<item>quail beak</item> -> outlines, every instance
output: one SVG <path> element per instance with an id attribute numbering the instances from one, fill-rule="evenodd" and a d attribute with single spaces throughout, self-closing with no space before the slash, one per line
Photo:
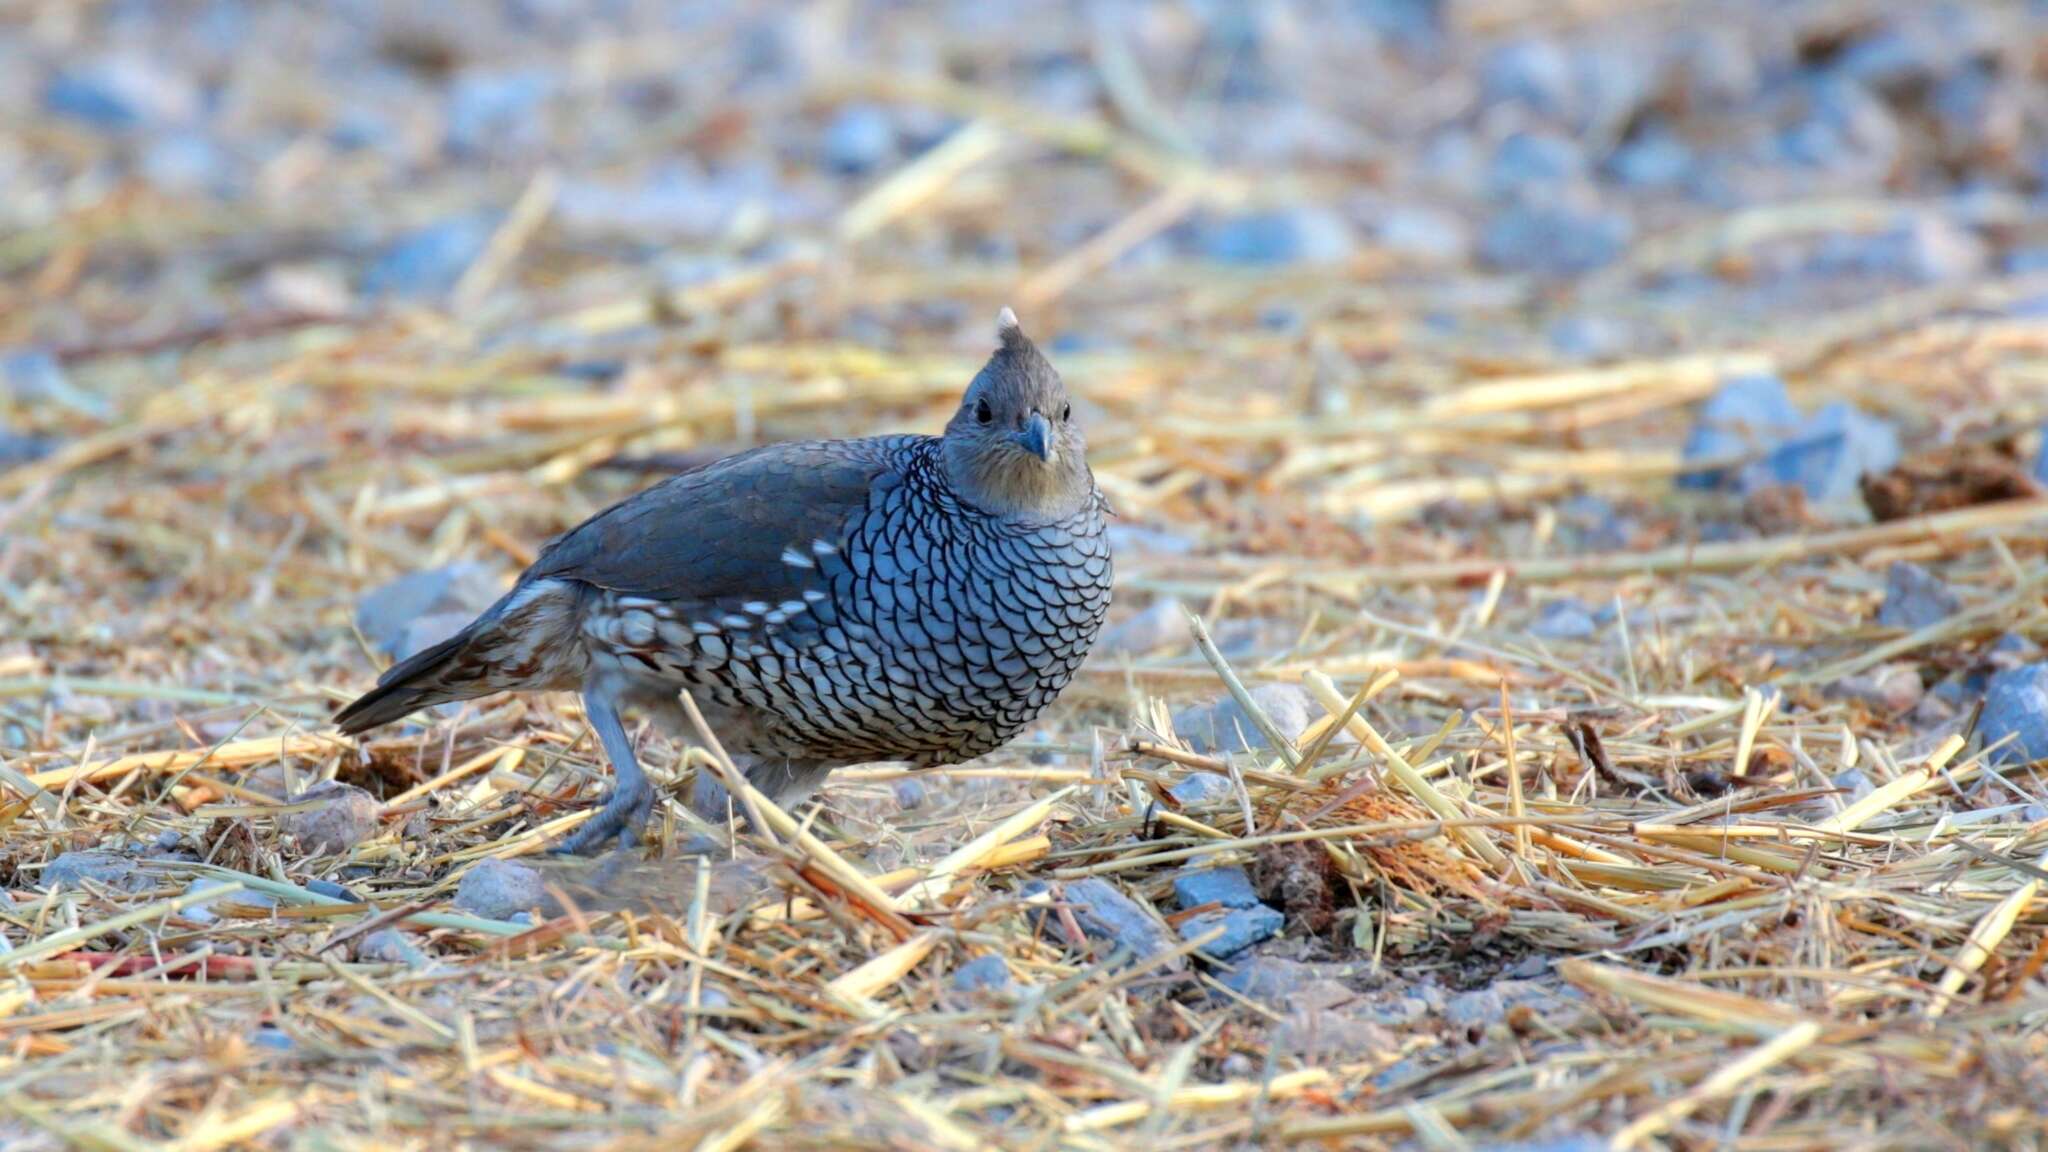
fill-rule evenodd
<path id="1" fill-rule="evenodd" d="M 1046 417 L 1037 412 L 1032 412 L 1017 436 L 1017 442 L 1026 450 L 1044 462 L 1051 463 L 1054 453 L 1051 427 Z"/>

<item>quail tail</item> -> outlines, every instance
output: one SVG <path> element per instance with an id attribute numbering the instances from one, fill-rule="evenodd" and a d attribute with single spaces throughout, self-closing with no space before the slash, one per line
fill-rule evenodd
<path id="1" fill-rule="evenodd" d="M 400 719 L 420 709 L 471 695 L 446 686 L 443 675 L 469 641 L 470 633 L 466 630 L 449 639 L 415 654 L 386 671 L 372 690 L 355 700 L 336 715 L 335 722 L 343 734 L 354 735 Z"/>

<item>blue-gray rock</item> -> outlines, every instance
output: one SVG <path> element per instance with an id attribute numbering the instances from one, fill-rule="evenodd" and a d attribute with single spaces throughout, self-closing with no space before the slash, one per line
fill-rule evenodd
<path id="1" fill-rule="evenodd" d="M 1748 375 L 1727 380 L 1704 402 L 1685 443 L 1682 457 L 1687 461 L 1720 460 L 1757 453 L 1782 441 L 1801 421 L 1800 411 L 1793 405 L 1783 380 L 1774 375 Z M 1735 471 L 1727 468 L 1709 468 L 1682 474 L 1677 481 L 1681 487 L 1704 489 L 1723 487 L 1731 482 Z"/>
<path id="2" fill-rule="evenodd" d="M 988 954 L 971 960 L 955 969 L 950 976 L 953 989 L 964 993 L 1003 995 L 1015 991 L 1016 982 L 1006 962 L 1000 955 Z"/>
<path id="3" fill-rule="evenodd" d="M 548 72 L 537 70 L 465 70 L 451 85 L 446 111 L 446 144 L 450 151 L 463 155 L 512 154 L 532 147 L 543 138 L 544 105 L 553 92 L 554 82 Z"/>
<path id="4" fill-rule="evenodd" d="M 1755 96 L 1761 84 L 1763 72 L 1743 28 L 1709 23 L 1705 26 L 1692 28 L 1679 44 L 1676 66 L 1688 105 L 1709 110 L 1727 110 L 1737 108 Z"/>
<path id="5" fill-rule="evenodd" d="M 291 1035 L 272 1025 L 263 1025 L 256 1028 L 251 1034 L 251 1041 L 254 1045 L 276 1051 L 288 1052 L 295 1050 L 295 1042 Z"/>
<path id="6" fill-rule="evenodd" d="M 1894 561 L 1887 569 L 1885 594 L 1876 619 L 1884 626 L 1912 631 L 1931 626 L 1955 614 L 1960 609 L 1960 600 L 1946 584 L 1922 566 L 1904 561 Z"/>
<path id="7" fill-rule="evenodd" d="M 1610 1146 L 1607 1140 L 1594 1135 L 1577 1134 L 1542 1140 L 1479 1144 L 1473 1146 L 1473 1152 L 1607 1152 Z"/>
<path id="8" fill-rule="evenodd" d="M 199 923 L 209 923 L 217 920 L 218 915 L 210 906 L 223 899 L 233 904 L 274 909 L 278 903 L 276 898 L 268 893 L 245 888 L 189 905 L 182 914 L 186 919 Z M 189 896 L 203 892 L 208 889 L 226 887 L 223 881 L 208 877 L 199 877 L 190 881 L 180 895 Z"/>
<path id="9" fill-rule="evenodd" d="M 1745 493 L 1773 486 L 1792 485 L 1801 488 L 1808 499 L 1820 505 L 1842 504 L 1859 498 L 1858 480 L 1867 473 L 1884 471 L 1896 465 L 1901 457 L 1900 437 L 1894 424 L 1838 400 L 1819 409 L 1765 456 L 1743 468 L 1737 485 Z"/>
<path id="10" fill-rule="evenodd" d="M 50 114 L 109 132 L 189 121 L 199 113 L 201 102 L 199 91 L 190 79 L 140 55 L 110 55 L 67 67 L 52 76 L 42 90 L 42 104 Z"/>
<path id="11" fill-rule="evenodd" d="M 38 883 L 45 888 L 80 888 L 87 882 L 118 891 L 134 893 L 152 890 L 156 885 L 155 877 L 142 870 L 132 858 L 104 850 L 65 851 L 38 873 Z"/>
<path id="12" fill-rule="evenodd" d="M 106 419 L 113 410 L 106 401 L 77 387 L 71 380 L 58 359 L 47 350 L 33 347 L 0 349 L 0 398 L 25 405 L 55 404 L 96 419 Z"/>
<path id="13" fill-rule="evenodd" d="M 857 103 L 843 106 L 833 116 L 824 133 L 821 150 L 826 164 L 836 171 L 851 175 L 864 175 L 889 162 L 897 153 L 898 143 L 895 125 L 886 109 L 871 104 Z"/>
<path id="14" fill-rule="evenodd" d="M 1195 806 L 1223 802 L 1234 795 L 1234 789 L 1228 778 L 1208 772 L 1193 772 L 1170 787 L 1167 792 L 1184 806 Z"/>
<path id="15" fill-rule="evenodd" d="M 1990 263 L 1988 245 L 1972 231 L 1944 216 L 1920 211 L 1881 231 L 1833 234 L 1817 247 L 1813 259 L 1814 269 L 1824 275 L 1856 275 L 1908 279 L 1923 283 L 1942 283 L 1968 280 L 1980 276 Z"/>
<path id="16" fill-rule="evenodd" d="M 1553 352 L 1573 360 L 1592 361 L 1612 359 L 1630 350 L 1633 340 L 1630 330 L 1622 320 L 1592 312 L 1585 312 L 1563 317 L 1552 323 L 1545 332 Z"/>
<path id="17" fill-rule="evenodd" d="M 488 857 L 473 865 L 458 884 L 452 904 L 457 908 L 488 919 L 508 920 L 546 902 L 543 878 L 536 869 L 516 861 Z"/>
<path id="18" fill-rule="evenodd" d="M 1196 951 L 1213 959 L 1227 960 L 1280 933 L 1285 919 L 1282 913 L 1263 904 L 1247 908 L 1238 908 L 1199 914 L 1182 921 L 1178 928 L 1183 941 L 1192 941 L 1221 926 L 1222 934 L 1198 947 Z"/>
<path id="19" fill-rule="evenodd" d="M 201 132 L 185 130 L 153 134 L 144 149 L 140 165 L 143 178 L 159 189 L 173 194 L 202 195 L 224 194 L 232 189 L 227 155 L 211 137 Z"/>
<path id="20" fill-rule="evenodd" d="M 1174 713 L 1173 731 L 1190 750 L 1206 755 L 1270 751 L 1260 731 L 1234 697 L 1226 695 L 1205 704 L 1193 705 Z M 1296 741 L 1321 712 L 1315 701 L 1298 684 L 1270 683 L 1252 687 L 1248 693 L 1284 738 Z"/>
<path id="21" fill-rule="evenodd" d="M 1805 113 L 1778 138 L 1777 150 L 1780 159 L 1796 164 L 1832 171 L 1877 174 L 1891 170 L 1901 149 L 1901 130 L 1888 107 L 1858 83 L 1833 76 L 1809 85 L 1803 90 Z"/>
<path id="22" fill-rule="evenodd" d="M 1132 959 L 1150 957 L 1173 946 L 1165 925 L 1154 915 L 1107 880 L 1090 877 L 1065 884 L 1062 895 L 1083 931 L 1089 936 L 1128 950 Z"/>
<path id="23" fill-rule="evenodd" d="M 47 438 L 20 433 L 4 425 L 0 425 L 0 471 L 44 458 L 55 448 L 56 442 Z"/>
<path id="24" fill-rule="evenodd" d="M 1547 602 L 1543 605 L 1536 620 L 1529 626 L 1532 634 L 1545 640 L 1584 640 L 1597 634 L 1598 626 L 1592 610 L 1576 598 L 1566 598 Z"/>
<path id="25" fill-rule="evenodd" d="M 1510 134 L 1496 149 L 1488 168 L 1487 183 L 1489 192 L 1496 197 L 1553 195 L 1557 188 L 1581 182 L 1586 176 L 1587 164 L 1583 151 L 1575 141 L 1551 132 L 1524 131 Z"/>
<path id="26" fill-rule="evenodd" d="M 1597 204 L 1561 200 L 1546 204 L 1514 203 L 1494 215 L 1487 223 L 1481 238 L 1480 257 L 1488 266 L 1550 278 L 1569 278 L 1596 270 L 1618 259 L 1633 238 L 1633 226 L 1627 217 Z"/>
<path id="27" fill-rule="evenodd" d="M 1666 126 L 1656 123 L 1639 130 L 1610 155 L 1603 166 L 1605 171 L 1624 184 L 1643 189 L 1669 189 L 1681 187 L 1693 173 L 1694 159 L 1690 148 Z"/>
<path id="28" fill-rule="evenodd" d="M 1553 39 L 1526 35 L 1503 44 L 1489 52 L 1479 66 L 1483 100 L 1488 104 L 1521 103 L 1544 115 L 1562 119 L 1573 113 L 1577 103 L 1575 65 L 1570 53 Z"/>
<path id="29" fill-rule="evenodd" d="M 1173 891 L 1178 908 L 1188 909 L 1211 903 L 1227 908 L 1250 908 L 1258 905 L 1260 901 L 1245 870 L 1236 866 L 1185 871 L 1173 879 Z"/>
<path id="30" fill-rule="evenodd" d="M 2033 664 L 1996 672 L 1988 682 L 1977 732 L 1986 747 L 2009 736 L 2012 740 L 1994 756 L 1997 763 L 2019 763 L 2048 759 L 2048 664 Z"/>
<path id="31" fill-rule="evenodd" d="M 409 936 L 395 928 L 387 928 L 371 933 L 356 944 L 355 955 L 358 961 L 398 964 L 411 969 L 430 967 L 431 958 L 413 942 Z"/>
<path id="32" fill-rule="evenodd" d="M 465 216 L 437 222 L 404 235 L 386 248 L 364 275 L 363 292 L 375 296 L 420 297 L 446 295 L 482 253 L 495 229 L 490 221 L 479 216 Z"/>
<path id="33" fill-rule="evenodd" d="M 367 593 L 358 602 L 355 618 L 357 628 L 372 645 L 396 659 L 405 658 L 453 634 L 475 614 L 491 604 L 503 590 L 498 577 L 486 566 L 466 560 L 440 567 L 408 573 Z M 448 617 L 460 616 L 442 631 Z M 421 629 L 422 622 L 435 622 L 433 627 Z"/>
<path id="34" fill-rule="evenodd" d="M 1099 639 L 1094 651 L 1105 656 L 1141 656 L 1169 647 L 1183 647 L 1191 643 L 1191 634 L 1182 602 L 1173 597 L 1160 597 L 1139 612 L 1106 628 Z"/>
<path id="35" fill-rule="evenodd" d="M 2038 448 L 2033 469 L 2033 478 L 2044 486 L 2048 486 L 2048 423 L 2043 423 L 2039 434 L 2040 444 Z"/>
<path id="36" fill-rule="evenodd" d="M 1250 267 L 1340 263 L 1349 258 L 1354 245 L 1350 227 L 1337 213 L 1311 205 L 1285 210 L 1272 210 L 1231 217 L 1213 223 L 1202 230 L 1201 245 L 1206 258 L 1222 264 Z"/>
<path id="37" fill-rule="evenodd" d="M 1401 255 L 1437 263 L 1455 263 L 1465 259 L 1471 248 L 1470 230 L 1460 217 L 1446 209 L 1426 204 L 1401 204 L 1390 208 L 1376 218 L 1376 240 L 1380 246 Z"/>
<path id="38" fill-rule="evenodd" d="M 912 778 L 904 778 L 894 782 L 893 793 L 900 809 L 907 810 L 922 807 L 928 800 L 928 790 L 922 781 Z"/>

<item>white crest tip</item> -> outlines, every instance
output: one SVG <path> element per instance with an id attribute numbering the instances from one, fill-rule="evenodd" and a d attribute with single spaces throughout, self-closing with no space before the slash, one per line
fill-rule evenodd
<path id="1" fill-rule="evenodd" d="M 1000 311 L 997 318 L 997 328 L 999 336 L 1012 331 L 1021 331 L 1021 327 L 1014 311 L 1006 305 Z"/>

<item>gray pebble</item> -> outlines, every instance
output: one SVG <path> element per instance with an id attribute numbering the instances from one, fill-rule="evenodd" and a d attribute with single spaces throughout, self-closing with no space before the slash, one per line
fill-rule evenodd
<path id="1" fill-rule="evenodd" d="M 1177 905 L 1184 910 L 1208 904 L 1218 904 L 1225 908 L 1252 908 L 1261 903 L 1244 868 L 1224 867 L 1182 871 L 1173 879 L 1173 891 Z"/>
<path id="2" fill-rule="evenodd" d="M 123 892 L 146 892 L 156 886 L 156 879 L 141 870 L 133 859 L 109 851 L 97 850 L 64 852 L 40 871 L 39 882 L 45 888 L 80 888 L 86 882 Z"/>
<path id="3" fill-rule="evenodd" d="M 1212 959 L 1227 960 L 1266 940 L 1278 935 L 1284 924 L 1284 915 L 1260 903 L 1247 908 L 1232 908 L 1219 912 L 1200 913 L 1180 922 L 1179 931 L 1183 940 L 1193 940 L 1219 927 L 1223 930 L 1221 935 L 1199 946 L 1198 951 Z"/>
<path id="4" fill-rule="evenodd" d="M 1983 711 L 1979 721 L 1978 735 L 1986 746 L 2011 736 L 2011 741 L 1994 756 L 1998 763 L 2017 763 L 2048 759 L 2048 664 L 2035 664 L 1999 671 L 1990 678 L 1985 694 Z"/>
<path id="5" fill-rule="evenodd" d="M 455 907 L 488 919 L 509 920 L 546 901 L 542 875 L 530 866 L 510 860 L 487 858 L 474 864 L 459 882 L 453 903 Z"/>
<path id="6" fill-rule="evenodd" d="M 1895 561 L 1887 569 L 1885 595 L 1876 618 L 1883 626 L 1912 631 L 1931 626 L 1955 614 L 1960 608 L 1959 597 L 1937 577 L 1922 566 L 1906 561 Z"/>
<path id="7" fill-rule="evenodd" d="M 381 805 L 374 796 L 357 787 L 333 781 L 323 781 L 292 798 L 290 804 L 297 805 L 311 802 L 318 805 L 308 810 L 285 813 L 277 819 L 280 831 L 297 842 L 302 852 L 312 855 L 331 855 L 343 853 L 381 831 Z"/>
<path id="8" fill-rule="evenodd" d="M 399 964 L 412 969 L 425 968 L 433 962 L 404 932 L 394 928 L 386 928 L 369 934 L 357 943 L 355 953 L 359 961 Z"/>
<path id="9" fill-rule="evenodd" d="M 1227 695 L 1207 703 L 1190 706 L 1173 715 L 1174 732 L 1191 750 L 1204 755 L 1255 751 L 1263 753 L 1270 751 L 1254 723 L 1235 698 Z M 1248 694 L 1273 723 L 1281 736 L 1291 741 L 1298 739 L 1320 712 L 1320 707 L 1305 690 L 1294 684 L 1262 684 L 1250 689 Z"/>
<path id="10" fill-rule="evenodd" d="M 1133 959 L 1149 957 L 1173 947 L 1166 927 L 1153 913 L 1126 895 L 1113 884 L 1100 878 L 1091 877 L 1065 884 L 1062 895 L 1085 934 L 1128 949 Z"/>
<path id="11" fill-rule="evenodd" d="M 1001 995 L 1013 992 L 1017 983 L 1002 956 L 989 954 L 971 960 L 955 969 L 951 975 L 951 983 L 955 990 L 966 993 L 980 993 Z"/>
<path id="12" fill-rule="evenodd" d="M 365 594 L 358 602 L 355 616 L 356 626 L 371 643 L 395 659 L 401 659 L 453 633 L 496 599 L 503 588 L 497 575 L 484 565 L 466 561 L 406 574 Z"/>

